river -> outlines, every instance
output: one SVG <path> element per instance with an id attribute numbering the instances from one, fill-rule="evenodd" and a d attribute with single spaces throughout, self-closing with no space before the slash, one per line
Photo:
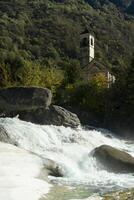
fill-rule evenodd
<path id="1" fill-rule="evenodd" d="M 128 188 L 132 188 L 134 185 L 134 177 L 132 173 L 115 173 L 107 171 L 100 167 L 97 159 L 92 155 L 95 148 L 105 144 L 112 146 L 127 152 L 132 155 L 134 155 L 134 142 L 129 142 L 117 137 L 113 134 L 106 130 L 100 129 L 96 130 L 88 130 L 81 127 L 74 129 L 54 126 L 40 125 L 36 125 L 29 122 L 20 121 L 17 117 L 15 118 L 0 118 L 0 124 L 6 131 L 6 135 L 1 135 L 0 138 L 1 142 L 0 149 L 0 171 L 3 170 L 0 174 L 0 199 L 5 200 L 40 200 L 60 200 L 85 199 L 98 200 L 103 193 L 119 189 Z M 47 160 L 52 161 L 62 175 L 62 177 L 58 177 L 46 173 Z M 19 156 L 18 151 L 25 151 Z M 3 142 L 10 143 L 10 148 L 5 143 Z M 4 177 L 6 184 L 2 181 Z"/>

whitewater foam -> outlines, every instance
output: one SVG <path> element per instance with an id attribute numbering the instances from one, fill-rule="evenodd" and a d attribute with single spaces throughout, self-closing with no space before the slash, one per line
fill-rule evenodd
<path id="1" fill-rule="evenodd" d="M 128 152 L 133 155 L 134 153 L 134 144 L 129 144 L 125 141 L 114 137 L 110 138 L 106 136 L 107 134 L 100 131 L 94 130 L 85 130 L 80 127 L 80 128 L 76 130 L 69 128 L 53 126 L 37 125 L 27 122 L 22 121 L 16 118 L 1 118 L 0 123 L 6 130 L 8 134 L 9 139 L 9 143 L 17 144 L 20 147 L 34 153 L 42 158 L 42 160 L 47 158 L 55 162 L 62 170 L 64 177 L 49 177 L 52 181 L 64 184 L 71 185 L 75 185 L 80 184 L 88 185 L 100 188 L 106 188 L 110 189 L 114 187 L 133 187 L 134 183 L 134 178 L 132 174 L 117 174 L 111 173 L 103 169 L 101 169 L 96 160 L 91 153 L 96 147 L 106 144 Z"/>
<path id="2" fill-rule="evenodd" d="M 38 157 L 16 147 L 12 145 L 3 143 L 0 143 L 0 199 L 3 200 L 33 200 L 37 200 L 42 196 L 49 192 L 50 184 L 49 184 L 45 181 L 39 179 L 38 177 L 43 166 L 42 160 Z"/>

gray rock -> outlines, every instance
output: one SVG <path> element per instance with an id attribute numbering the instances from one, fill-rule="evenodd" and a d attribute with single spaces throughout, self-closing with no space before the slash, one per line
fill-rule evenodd
<path id="1" fill-rule="evenodd" d="M 2 142 L 12 144 L 16 146 L 18 146 L 17 142 L 11 138 L 13 137 L 10 136 L 10 133 L 3 127 L 5 126 L 0 125 L 0 142 Z"/>
<path id="2" fill-rule="evenodd" d="M 59 126 L 62 125 L 66 127 L 69 126 L 73 128 L 78 127 L 80 125 L 80 121 L 77 116 L 77 115 L 59 106 L 53 105 L 50 107 L 49 114 L 49 118 L 51 122 L 52 119 L 53 123 L 54 124 Z"/>
<path id="3" fill-rule="evenodd" d="M 51 91 L 45 88 L 31 87 L 14 87 L 10 88 L 0 89 L 0 109 L 1 113 L 6 111 L 13 110 L 28 110 L 37 108 L 42 107 L 47 108 L 51 103 L 52 95 Z"/>
<path id="4" fill-rule="evenodd" d="M 60 126 L 62 125 L 67 127 L 68 126 L 75 128 L 79 126 L 80 122 L 76 114 L 74 114 L 63 108 L 59 106 L 54 105 L 50 106 L 52 97 L 52 95 L 51 91 L 45 88 L 31 87 L 12 87 L 14 88 L 10 88 L 0 89 L 0 117 L 14 117 L 19 114 L 19 118 L 23 120 L 28 121 L 39 124 L 51 125 L 55 125 Z"/>
<path id="5" fill-rule="evenodd" d="M 42 108 L 36 109 L 36 110 L 19 112 L 19 117 L 20 119 L 32 122 L 38 124 L 52 125 L 61 126 L 76 128 L 77 127 L 80 125 L 80 121 L 77 116 L 76 114 L 72 113 L 65 109 L 59 106 L 53 105 L 46 109 Z"/>
<path id="6" fill-rule="evenodd" d="M 93 156 L 97 158 L 97 159 L 101 165 L 101 167 L 109 171 L 116 173 L 123 173 L 134 172 L 134 157 L 133 157 L 129 154 L 126 152 L 107 145 L 102 145 L 94 150 L 93 155 Z"/>
<path id="7" fill-rule="evenodd" d="M 65 172 L 64 171 L 61 166 L 60 166 L 54 161 L 49 159 L 45 159 L 44 166 L 48 171 L 48 175 L 50 175 L 56 177 L 63 177 Z"/>
<path id="8" fill-rule="evenodd" d="M 134 189 L 121 189 L 123 190 L 110 192 L 108 193 L 103 195 L 103 200 L 133 200 L 134 198 Z"/>
<path id="9" fill-rule="evenodd" d="M 2 142 L 9 143 L 11 142 L 9 142 L 10 138 L 8 135 L 7 131 L 5 129 L 1 124 L 0 127 L 0 141 Z"/>

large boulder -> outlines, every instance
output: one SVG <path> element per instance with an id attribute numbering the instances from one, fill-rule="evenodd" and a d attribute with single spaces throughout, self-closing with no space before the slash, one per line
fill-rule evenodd
<path id="1" fill-rule="evenodd" d="M 19 112 L 19 118 L 23 120 L 30 121 L 37 124 L 53 125 L 60 126 L 70 127 L 75 128 L 79 126 L 80 125 L 80 121 L 77 116 L 77 115 L 59 106 L 53 105 L 50 106 L 50 107 L 46 109 L 42 108 L 36 109 L 34 112 L 33 110 L 29 111 L 30 110 L 26 111 Z"/>
<path id="2" fill-rule="evenodd" d="M 51 104 L 52 94 L 50 90 L 45 88 L 31 87 L 12 87 L 10 88 L 0 89 L 0 110 L 1 112 L 13 110 L 28 110 L 37 108 L 42 107 L 46 108 Z"/>
<path id="3" fill-rule="evenodd" d="M 48 115 L 48 120 L 51 125 L 51 122 L 53 122 L 53 124 L 60 126 L 60 125 L 67 126 L 65 127 L 69 126 L 73 128 L 78 127 L 80 125 L 80 121 L 77 116 L 77 115 L 59 106 L 53 105 L 52 105 L 49 110 Z"/>
<path id="4" fill-rule="evenodd" d="M 123 173 L 134 172 L 134 157 L 129 154 L 126 152 L 107 145 L 102 145 L 94 150 L 93 155 L 98 160 L 101 165 L 101 167 L 109 171 L 117 173 Z"/>
<path id="5" fill-rule="evenodd" d="M 50 90 L 45 88 L 31 87 L 12 87 L 14 88 L 10 88 L 0 89 L 0 117 L 14 117 L 18 115 L 20 119 L 27 121 L 28 121 L 39 124 L 50 125 L 55 125 L 60 126 L 62 125 L 67 127 L 68 126 L 74 128 L 78 127 L 80 124 L 80 122 L 76 114 L 73 113 L 59 106 L 54 105 L 50 105 L 51 103 L 52 95 Z"/>

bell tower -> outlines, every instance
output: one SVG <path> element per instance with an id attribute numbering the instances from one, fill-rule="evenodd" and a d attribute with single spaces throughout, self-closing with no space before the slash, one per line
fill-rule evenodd
<path id="1" fill-rule="evenodd" d="M 93 35 L 89 33 L 88 29 L 84 29 L 86 30 L 84 31 L 80 34 L 80 62 L 82 67 L 84 67 L 88 65 L 90 63 L 91 63 L 95 56 L 95 52 L 94 54 L 95 50 L 94 51 L 95 44 L 95 40 Z"/>

